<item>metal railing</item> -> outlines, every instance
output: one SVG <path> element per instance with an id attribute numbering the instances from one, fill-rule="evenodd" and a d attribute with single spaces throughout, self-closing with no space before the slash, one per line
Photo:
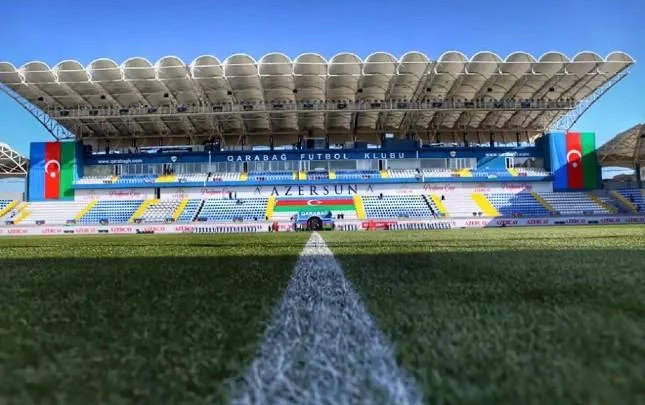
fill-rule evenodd
<path id="1" fill-rule="evenodd" d="M 516 111 L 520 110 L 537 111 L 568 111 L 574 109 L 577 103 L 575 99 L 557 100 L 534 99 L 530 100 L 434 100 L 412 101 L 399 100 L 349 101 L 277 101 L 269 102 L 261 101 L 238 103 L 226 103 L 187 105 L 170 105 L 152 106 L 144 105 L 125 107 L 109 106 L 93 108 L 82 106 L 75 108 L 46 108 L 42 109 L 49 115 L 59 121 L 74 120 L 79 118 L 100 120 L 109 117 L 124 117 L 179 116 L 247 114 L 264 114 L 342 112 L 437 111 L 457 112 L 464 111 L 484 112 L 497 111 Z"/>

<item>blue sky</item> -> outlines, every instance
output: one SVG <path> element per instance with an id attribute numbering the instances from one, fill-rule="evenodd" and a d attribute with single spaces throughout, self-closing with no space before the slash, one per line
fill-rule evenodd
<path id="1" fill-rule="evenodd" d="M 544 0 L 531 2 L 462 0 L 458 1 L 380 1 L 297 0 L 283 1 L 220 1 L 112 0 L 103 2 L 32 0 L 3 2 L 0 19 L 0 60 L 19 66 L 29 61 L 40 60 L 52 65 L 64 59 L 76 59 L 85 65 L 98 57 L 109 57 L 119 62 L 133 56 L 142 56 L 154 61 L 165 55 L 177 55 L 188 63 L 201 54 L 214 54 L 222 59 L 233 53 L 243 52 L 258 57 L 272 51 L 280 51 L 294 57 L 303 52 L 317 52 L 329 57 L 341 51 L 351 51 L 363 56 L 375 51 L 387 51 L 397 56 L 411 50 L 423 51 L 432 58 L 448 50 L 458 50 L 470 55 L 482 50 L 490 50 L 504 56 L 518 49 L 537 56 L 554 49 L 570 56 L 584 50 L 592 50 L 603 56 L 614 50 L 624 50 L 637 60 L 631 75 L 608 93 L 579 120 L 574 129 L 596 131 L 599 143 L 603 143 L 618 132 L 645 120 L 645 68 L 637 62 L 645 62 L 645 0 Z M 23 153 L 28 153 L 29 142 L 48 140 L 48 134 L 32 117 L 4 95 L 0 93 L 0 140 L 8 143 Z"/>

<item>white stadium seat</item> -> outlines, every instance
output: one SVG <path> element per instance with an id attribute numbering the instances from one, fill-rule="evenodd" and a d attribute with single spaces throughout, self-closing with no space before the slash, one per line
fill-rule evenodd
<path id="1" fill-rule="evenodd" d="M 419 195 L 385 195 L 381 197 L 377 196 L 364 196 L 362 197 L 366 215 L 369 218 L 399 218 L 403 217 L 412 218 L 424 218 L 433 217 L 428 200 L 425 196 Z M 435 210 L 436 215 L 439 212 Z"/>
<path id="2" fill-rule="evenodd" d="M 203 206 L 197 216 L 198 219 L 202 218 L 208 221 L 223 221 L 244 220 L 242 221 L 264 220 L 266 212 L 266 208 L 268 200 L 267 198 L 246 198 L 242 199 L 209 199 L 205 200 Z"/>

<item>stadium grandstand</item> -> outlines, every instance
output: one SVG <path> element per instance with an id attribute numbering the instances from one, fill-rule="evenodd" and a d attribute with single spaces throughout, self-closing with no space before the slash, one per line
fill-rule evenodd
<path id="1" fill-rule="evenodd" d="M 635 201 L 642 206 L 643 199 L 637 189 L 642 189 L 645 176 L 645 125 L 639 124 L 614 136 L 613 138 L 598 149 L 598 156 L 599 164 L 611 172 L 620 172 L 621 174 L 605 181 L 604 186 L 606 189 L 617 190 L 628 197 L 632 203 Z M 626 174 L 625 171 L 633 171 L 633 175 Z"/>
<path id="2" fill-rule="evenodd" d="M 628 166 L 639 170 L 643 154 L 642 125 L 621 134 L 597 152 L 595 133 L 569 130 L 591 105 L 627 76 L 634 60 L 624 52 L 613 52 L 604 57 L 584 51 L 571 58 L 554 51 L 538 57 L 517 51 L 504 58 L 490 52 L 478 52 L 470 57 L 453 50 L 434 59 L 415 51 L 398 57 L 381 51 L 363 58 L 351 53 L 339 53 L 328 60 L 314 52 L 292 58 L 280 53 L 270 53 L 257 60 L 247 54 L 235 54 L 223 60 L 206 54 L 189 63 L 170 55 L 153 63 L 137 56 L 121 63 L 102 58 L 85 65 L 70 59 L 51 67 L 35 60 L 18 68 L 9 62 L 0 63 L 0 89 L 33 115 L 56 140 L 31 144 L 25 200 L 6 200 L 0 204 L 0 226 L 19 233 L 136 232 L 143 228 L 159 232 L 263 231 L 301 227 L 346 229 L 463 227 L 643 222 L 644 195 L 640 175 L 635 188 L 603 189 L 600 165 Z M 27 161 L 22 157 L 15 165 L 25 169 Z"/>
<path id="3" fill-rule="evenodd" d="M 642 184 L 642 180 L 645 176 L 643 170 L 645 167 L 645 124 L 639 124 L 618 134 L 605 144 L 598 149 L 598 156 L 601 166 L 606 167 L 621 167 L 627 169 L 631 169 L 635 171 L 635 179 L 637 183 Z"/>

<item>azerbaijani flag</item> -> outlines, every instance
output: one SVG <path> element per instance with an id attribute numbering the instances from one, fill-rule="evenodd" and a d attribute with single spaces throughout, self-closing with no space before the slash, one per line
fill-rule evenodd
<path id="1" fill-rule="evenodd" d="M 557 133 L 551 134 L 551 144 L 552 170 L 554 173 L 554 189 L 558 190 L 571 189 L 575 190 L 586 189 L 593 189 L 598 187 L 598 170 L 595 146 L 595 133 L 589 132 L 582 133 L 576 132 L 568 132 L 566 133 Z"/>
<path id="2" fill-rule="evenodd" d="M 74 193 L 73 185 L 76 160 L 76 144 L 73 142 L 40 142 L 31 144 L 30 157 L 29 182 L 29 200 L 36 201 L 51 199 L 73 199 Z"/>
<path id="3" fill-rule="evenodd" d="M 278 199 L 273 212 L 298 212 L 321 211 L 354 211 L 355 209 L 353 198 L 322 198 L 318 199 L 314 198 L 286 198 L 284 199 Z"/>

